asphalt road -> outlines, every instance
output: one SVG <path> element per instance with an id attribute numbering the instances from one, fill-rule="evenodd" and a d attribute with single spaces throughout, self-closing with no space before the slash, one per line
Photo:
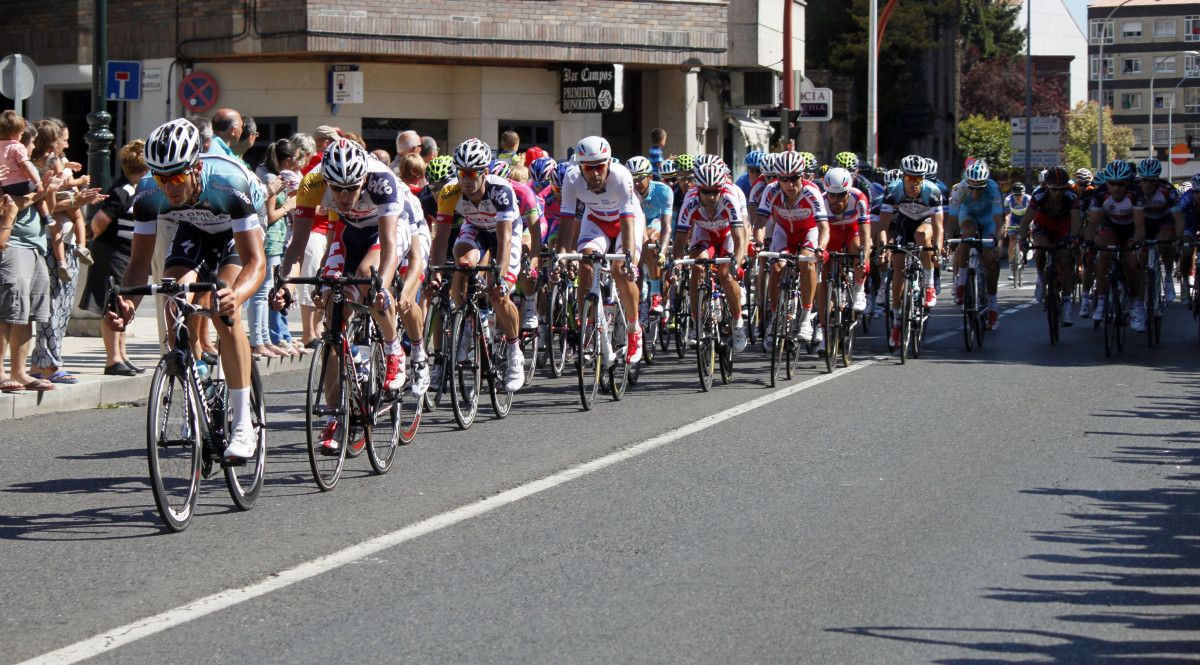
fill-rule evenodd
<path id="1" fill-rule="evenodd" d="M 763 357 L 751 350 L 738 359 L 735 382 L 701 395 L 690 362 L 653 367 L 625 400 L 581 412 L 572 382 L 540 380 L 519 396 L 508 420 L 493 420 L 486 406 L 472 430 L 459 432 L 446 411 L 427 416 L 417 442 L 401 450 L 393 472 L 378 478 L 359 457 L 332 493 L 320 493 L 309 476 L 302 431 L 303 375 L 269 376 L 270 446 L 266 487 L 252 512 L 235 512 L 220 479 L 206 482 L 198 517 L 182 535 L 162 530 L 146 480 L 143 407 L 88 411 L 4 423 L 0 440 L 0 558 L 3 568 L 0 662 L 19 662 L 46 654 L 116 663 L 208 662 L 505 663 L 887 662 L 988 663 L 1193 662 L 1200 653 L 1200 582 L 1197 327 L 1179 305 L 1168 312 L 1164 346 L 1149 350 L 1138 334 L 1118 359 L 1105 360 L 1098 332 L 1076 324 L 1051 348 L 1039 307 L 1008 313 L 982 351 L 964 352 L 952 308 L 941 306 L 923 357 L 904 366 L 884 356 L 877 334 L 861 342 L 857 369 L 824 379 L 813 357 L 780 395 L 765 386 Z M 1001 289 L 1006 310 L 1027 302 L 1031 292 Z"/>

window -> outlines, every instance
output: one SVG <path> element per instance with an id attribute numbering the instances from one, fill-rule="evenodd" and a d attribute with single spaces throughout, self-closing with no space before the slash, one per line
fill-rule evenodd
<path id="1" fill-rule="evenodd" d="M 392 155 L 396 149 L 396 135 L 403 131 L 412 130 L 423 136 L 430 136 L 437 142 L 440 154 L 452 154 L 452 148 L 448 144 L 448 120 L 429 119 L 362 118 L 362 136 L 369 150 L 383 149 Z"/>
<path id="2" fill-rule="evenodd" d="M 1174 92 L 1168 92 L 1156 93 L 1154 97 L 1154 109 L 1168 109 L 1173 105 Z"/>
<path id="3" fill-rule="evenodd" d="M 1142 70 L 1142 63 L 1141 58 L 1123 58 L 1122 63 L 1122 71 L 1123 75 L 1133 75 L 1140 74 Z"/>
<path id="4" fill-rule="evenodd" d="M 1172 144 L 1177 140 L 1181 140 L 1189 146 L 1195 146 L 1200 143 L 1200 124 L 1194 123 L 1184 125 L 1182 137 L 1177 132 Z"/>
<path id="5" fill-rule="evenodd" d="M 1165 20 L 1156 20 L 1154 24 L 1154 37 L 1174 37 L 1176 30 L 1176 24 L 1174 19 L 1167 19 Z"/>
<path id="6" fill-rule="evenodd" d="M 1200 16 L 1187 16 L 1185 19 L 1184 40 L 1191 42 L 1200 41 Z"/>
<path id="7" fill-rule="evenodd" d="M 531 121 L 505 120 L 498 121 L 498 131 L 502 133 L 508 130 L 516 131 L 520 139 L 520 150 L 524 150 L 532 146 L 536 145 L 544 149 L 549 153 L 553 152 L 554 146 L 553 142 L 554 126 L 553 121 Z M 499 136 L 497 136 L 497 148 L 499 145 Z"/>
<path id="8" fill-rule="evenodd" d="M 1143 146 L 1147 145 L 1145 139 L 1145 129 L 1139 126 L 1131 127 L 1132 138 L 1134 146 Z"/>
<path id="9" fill-rule="evenodd" d="M 1172 56 L 1160 57 L 1154 57 L 1154 71 L 1157 73 L 1168 73 L 1173 74 L 1176 70 L 1176 58 L 1173 54 Z"/>
<path id="10" fill-rule="evenodd" d="M 1120 98 L 1120 108 L 1123 110 L 1139 110 L 1141 107 L 1141 95 L 1140 91 L 1135 93 L 1121 93 Z"/>
<path id="11" fill-rule="evenodd" d="M 1122 38 L 1134 38 L 1142 36 L 1143 27 L 1141 21 L 1128 21 L 1123 23 L 1122 28 Z"/>
<path id="12" fill-rule="evenodd" d="M 1171 128 L 1167 127 L 1161 128 L 1156 127 L 1154 131 L 1154 144 L 1157 146 L 1161 146 L 1168 145 L 1171 140 Z"/>
<path id="13" fill-rule="evenodd" d="M 1092 20 L 1089 25 L 1090 44 L 1096 45 L 1101 43 L 1106 44 L 1112 44 L 1114 41 L 1114 24 L 1112 21 Z M 1200 17 L 1194 17 L 1199 19 Z"/>
<path id="14" fill-rule="evenodd" d="M 1114 76 L 1113 72 L 1114 66 L 1114 58 L 1110 55 L 1106 55 L 1104 59 L 1104 80 L 1112 80 Z M 1097 80 L 1097 70 L 1098 56 L 1093 54 L 1090 58 L 1090 76 L 1091 80 Z"/>
<path id="15" fill-rule="evenodd" d="M 1191 88 L 1187 88 L 1185 92 L 1184 107 L 1184 112 L 1189 113 L 1200 113 L 1200 87 L 1195 87 Z"/>
<path id="16" fill-rule="evenodd" d="M 1114 102 L 1114 92 L 1110 89 L 1106 89 L 1104 92 L 1104 100 L 1103 104 L 1108 107 L 1112 107 Z M 1095 90 L 1091 90 L 1088 98 L 1092 101 L 1096 101 L 1096 94 Z"/>
<path id="17" fill-rule="evenodd" d="M 1190 55 L 1185 56 L 1184 71 L 1183 73 L 1184 77 L 1200 77 L 1200 56 Z"/>

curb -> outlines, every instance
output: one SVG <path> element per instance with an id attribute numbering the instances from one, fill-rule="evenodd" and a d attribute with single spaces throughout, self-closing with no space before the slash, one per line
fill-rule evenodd
<path id="1" fill-rule="evenodd" d="M 0 422 L 33 416 L 97 408 L 114 404 L 127 404 L 145 400 L 149 392 L 153 369 L 142 375 L 133 377 L 108 377 L 92 380 L 85 380 L 73 385 L 56 385 L 55 390 L 41 393 L 27 392 L 0 394 Z M 310 354 L 287 358 L 269 359 L 256 359 L 260 376 L 305 369 L 309 366 Z"/>

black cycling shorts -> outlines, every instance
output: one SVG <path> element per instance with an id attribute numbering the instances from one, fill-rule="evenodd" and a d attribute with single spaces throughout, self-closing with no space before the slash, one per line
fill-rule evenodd
<path id="1" fill-rule="evenodd" d="M 208 270 L 215 272 L 227 265 L 241 266 L 242 262 L 237 253 L 232 229 L 214 233 L 203 232 L 190 224 L 180 224 L 174 236 L 165 263 L 165 268 L 185 267 L 191 270 L 198 270 L 202 262 Z"/>

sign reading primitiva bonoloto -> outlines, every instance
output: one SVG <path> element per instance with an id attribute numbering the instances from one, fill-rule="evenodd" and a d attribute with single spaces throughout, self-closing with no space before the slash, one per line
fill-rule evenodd
<path id="1" fill-rule="evenodd" d="M 617 64 L 606 65 L 583 64 L 560 66 L 560 110 L 564 113 L 584 113 L 619 112 L 623 110 L 623 65 Z"/>

